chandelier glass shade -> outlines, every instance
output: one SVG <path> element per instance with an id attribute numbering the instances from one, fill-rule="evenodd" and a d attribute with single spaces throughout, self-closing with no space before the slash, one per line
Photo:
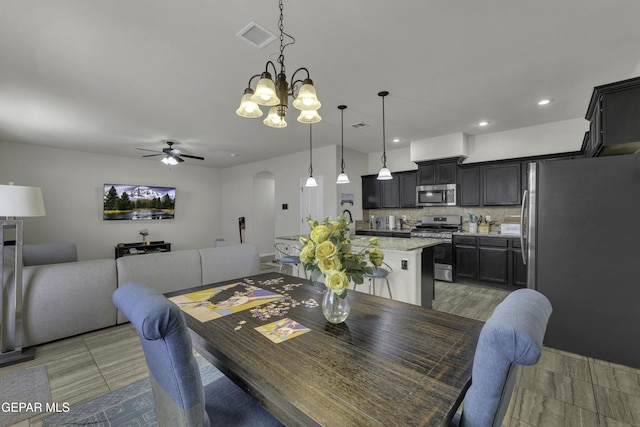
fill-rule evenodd
<path id="1" fill-rule="evenodd" d="M 237 115 L 247 118 L 257 118 L 264 115 L 259 106 L 271 107 L 267 116 L 262 122 L 269 127 L 281 128 L 287 126 L 285 118 L 288 108 L 288 98 L 293 97 L 293 107 L 301 111 L 297 118 L 298 122 L 306 124 L 321 122 L 321 117 L 318 113 L 321 104 L 316 95 L 316 91 L 307 69 L 303 67 L 297 69 L 293 74 L 290 81 L 287 81 L 286 70 L 284 62 L 284 50 L 286 46 L 295 43 L 295 38 L 284 32 L 283 19 L 283 2 L 280 0 L 279 4 L 280 12 L 279 26 L 280 32 L 280 53 L 277 61 L 280 66 L 280 72 L 277 72 L 275 64 L 271 61 L 267 61 L 264 72 L 255 75 L 250 78 L 248 86 L 244 91 L 239 107 L 236 111 Z M 306 72 L 306 78 L 296 80 L 296 75 L 300 72 Z M 259 77 L 255 90 L 251 88 L 252 81 Z M 285 36 L 293 40 L 288 43 L 284 43 Z M 270 72 L 270 65 L 275 79 Z"/>

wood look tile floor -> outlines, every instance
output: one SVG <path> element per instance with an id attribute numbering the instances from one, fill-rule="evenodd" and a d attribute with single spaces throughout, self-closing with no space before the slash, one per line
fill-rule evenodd
<path id="1" fill-rule="evenodd" d="M 619 427 L 640 425 L 640 370 L 635 369 L 545 347 L 542 358 L 535 367 L 519 368 L 516 388 L 503 425 L 508 427 L 599 426 Z M 148 373 L 140 343 L 132 326 L 126 324 L 55 342 L 37 346 L 35 360 L 0 369 L 0 376 L 43 364 L 47 364 L 52 400 L 59 403 L 67 402 L 72 406 L 95 398 L 146 377 Z M 507 295 L 508 291 L 488 287 L 436 282 L 435 309 L 485 321 L 499 302 Z M 43 414 L 13 425 L 13 427 L 42 426 Z M 274 271 L 274 266 L 265 265 L 262 271 Z"/>

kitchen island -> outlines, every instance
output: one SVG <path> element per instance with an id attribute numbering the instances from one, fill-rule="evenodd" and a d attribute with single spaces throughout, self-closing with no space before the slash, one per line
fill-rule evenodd
<path id="1" fill-rule="evenodd" d="M 392 293 L 393 299 L 425 307 L 431 308 L 434 295 L 434 270 L 433 247 L 443 243 L 441 240 L 424 238 L 409 238 L 378 237 L 378 246 L 385 254 L 384 262 L 390 266 L 393 271 L 388 277 Z M 277 242 L 285 243 L 291 254 L 297 254 L 302 245 L 299 241 L 300 235 L 276 237 Z M 369 236 L 352 236 L 351 241 L 354 252 L 368 247 Z M 376 284 L 376 295 L 389 297 L 384 279 L 377 279 Z M 369 293 L 368 281 L 366 279 L 364 284 L 356 286 L 356 290 Z M 303 271 L 301 266 L 299 276 L 303 278 Z"/>

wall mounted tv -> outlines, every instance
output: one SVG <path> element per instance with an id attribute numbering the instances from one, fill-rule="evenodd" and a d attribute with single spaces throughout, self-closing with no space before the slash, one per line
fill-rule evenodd
<path id="1" fill-rule="evenodd" d="M 103 191 L 103 220 L 153 220 L 174 219 L 175 209 L 175 199 L 176 187 L 165 187 L 134 185 L 110 184 L 104 184 Z"/>

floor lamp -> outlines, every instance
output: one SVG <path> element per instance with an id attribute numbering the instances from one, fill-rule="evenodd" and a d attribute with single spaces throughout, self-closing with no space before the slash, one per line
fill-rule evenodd
<path id="1" fill-rule="evenodd" d="M 11 184 L 9 185 L 0 185 L 0 257 L 0 277 L 2 281 L 2 291 L 0 295 L 0 367 L 33 359 L 35 354 L 35 348 L 28 351 L 23 351 L 22 346 L 23 331 L 22 318 L 22 275 L 23 221 L 15 217 L 27 217 L 44 216 L 45 212 L 42 192 L 39 187 L 19 186 Z M 5 249 L 9 250 L 12 247 L 15 255 L 13 273 L 3 271 L 5 263 Z M 15 246 L 5 245 L 5 230 L 15 230 Z"/>

